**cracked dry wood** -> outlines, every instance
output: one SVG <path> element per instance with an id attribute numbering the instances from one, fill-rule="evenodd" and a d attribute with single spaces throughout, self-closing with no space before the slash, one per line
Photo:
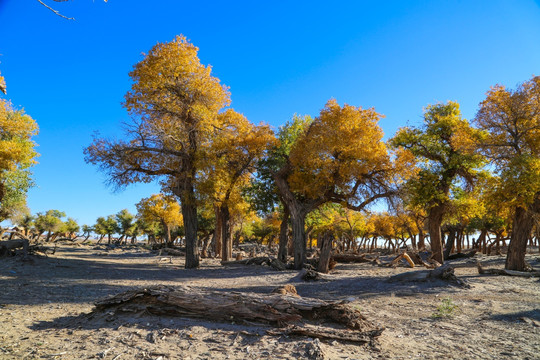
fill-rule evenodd
<path id="1" fill-rule="evenodd" d="M 369 342 L 381 334 L 383 330 L 364 317 L 358 310 L 342 301 L 326 301 L 283 294 L 263 294 L 215 291 L 184 286 L 175 287 L 157 286 L 127 291 L 95 302 L 96 306 L 92 313 L 108 312 L 113 309 L 116 314 L 124 312 L 135 313 L 149 313 L 153 315 L 182 316 L 215 321 L 240 321 L 262 323 L 280 327 L 290 326 L 280 331 L 282 333 L 365 343 Z"/>

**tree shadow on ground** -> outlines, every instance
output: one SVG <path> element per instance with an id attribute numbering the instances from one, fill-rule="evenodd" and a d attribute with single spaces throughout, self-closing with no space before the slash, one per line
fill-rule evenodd
<path id="1" fill-rule="evenodd" d="M 136 287 L 152 284 L 162 284 L 177 285 L 192 281 L 200 281 L 206 279 L 241 279 L 247 277 L 258 277 L 277 273 L 272 268 L 261 266 L 249 266 L 225 268 L 214 264 L 206 264 L 202 261 L 203 266 L 199 269 L 183 269 L 183 260 L 173 259 L 173 263 L 159 262 L 160 256 L 147 257 L 135 256 L 136 262 L 128 263 L 109 261 L 109 257 L 100 258 L 76 254 L 76 258 L 68 257 L 42 257 L 32 256 L 29 261 L 22 261 L 21 257 L 4 258 L 0 264 L 0 286 L 3 290 L 0 294 L 0 304 L 34 305 L 55 302 L 73 302 L 77 303 L 92 302 L 101 297 Z"/>
<path id="2" fill-rule="evenodd" d="M 499 321 L 512 322 L 527 322 L 526 318 L 534 320 L 540 324 L 540 308 L 531 310 L 512 313 L 491 315 L 490 319 Z"/>

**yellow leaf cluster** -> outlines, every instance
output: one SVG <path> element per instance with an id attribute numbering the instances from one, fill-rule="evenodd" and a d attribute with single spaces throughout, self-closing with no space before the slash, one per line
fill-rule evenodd
<path id="1" fill-rule="evenodd" d="M 165 224 L 169 227 L 179 226 L 183 224 L 183 218 L 181 212 L 180 206 L 173 196 L 169 196 L 162 194 L 155 194 L 148 198 L 143 198 L 136 206 L 138 213 L 138 217 L 149 223 L 157 222 Z"/>
<path id="2" fill-rule="evenodd" d="M 0 171 L 13 171 L 17 169 L 26 169 L 37 162 L 33 159 L 38 155 L 33 148 L 37 145 L 30 139 L 38 133 L 38 127 L 35 121 L 21 110 L 14 110 L 9 103 L 4 100 L 0 100 Z"/>
<path id="3" fill-rule="evenodd" d="M 229 108 L 225 112 L 218 114 L 217 125 L 213 131 L 212 141 L 207 143 L 201 156 L 200 162 L 202 170 L 202 174 L 199 178 L 198 190 L 205 196 L 210 198 L 218 206 L 225 204 L 231 208 L 244 202 L 240 192 L 242 188 L 246 186 L 255 168 L 256 162 L 262 158 L 267 150 L 276 141 L 268 125 L 255 125 L 249 122 L 245 116 Z"/>
<path id="4" fill-rule="evenodd" d="M 382 141 L 383 133 L 377 122 L 382 116 L 373 109 L 365 109 L 348 105 L 341 106 L 334 100 L 329 100 L 320 114 L 299 138 L 291 150 L 290 161 L 294 170 L 289 179 L 290 186 L 295 191 L 308 197 L 315 197 L 319 194 L 325 192 L 331 185 L 346 191 L 354 179 L 358 179 L 388 163 L 389 159 L 386 146 Z"/>
<path id="5" fill-rule="evenodd" d="M 227 87 L 221 85 L 219 79 L 211 75 L 211 66 L 203 66 L 197 56 L 198 48 L 192 44 L 183 36 L 179 35 L 172 41 L 168 43 L 159 43 L 154 46 L 141 62 L 137 63 L 130 75 L 133 81 L 132 88 L 126 95 L 124 104 L 130 113 L 143 117 L 148 131 L 159 136 L 164 148 L 175 149 L 182 151 L 193 151 L 193 145 L 189 142 L 194 140 L 190 136 L 195 136 L 202 142 L 210 136 L 217 125 L 217 112 L 230 103 L 230 95 Z"/>

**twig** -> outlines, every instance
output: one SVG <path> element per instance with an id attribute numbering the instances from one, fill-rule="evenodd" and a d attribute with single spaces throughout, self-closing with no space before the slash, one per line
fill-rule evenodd
<path id="1" fill-rule="evenodd" d="M 52 8 L 46 4 L 41 0 L 37 0 L 38 2 L 51 11 L 57 15 L 68 20 L 74 20 L 76 19 L 72 17 L 68 17 L 63 15 L 58 11 Z"/>
<path id="2" fill-rule="evenodd" d="M 54 354 L 43 355 L 43 357 L 52 358 L 54 357 L 63 355 L 67 353 L 67 351 L 63 351 L 65 352 L 62 352 Z"/>

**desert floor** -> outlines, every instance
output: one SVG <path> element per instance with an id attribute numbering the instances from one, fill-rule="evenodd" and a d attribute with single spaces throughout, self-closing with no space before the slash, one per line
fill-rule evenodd
<path id="1" fill-rule="evenodd" d="M 32 257 L 28 262 L 17 256 L 0 259 L 0 359 L 232 359 L 288 359 L 309 358 L 309 351 L 315 345 L 330 359 L 540 359 L 540 279 L 502 276 L 479 275 L 475 265 L 479 259 L 486 268 L 504 268 L 504 257 L 477 255 L 472 259 L 456 260 L 456 275 L 471 284 L 470 289 L 450 285 L 442 281 L 422 282 L 387 282 L 390 276 L 409 271 L 420 271 L 403 265 L 396 268 L 377 267 L 371 264 L 338 264 L 331 273 L 329 281 L 305 282 L 299 280 L 297 270 L 277 271 L 263 265 L 222 267 L 217 259 L 203 259 L 201 269 L 184 270 L 182 258 L 168 258 L 141 247 L 108 248 L 104 246 L 63 244 L 58 247 L 54 255 Z M 130 289 L 158 284 L 169 285 L 186 285 L 224 291 L 267 293 L 279 285 L 294 284 L 300 296 L 334 300 L 343 299 L 351 301 L 367 318 L 385 328 L 376 344 L 363 346 L 335 341 L 321 341 L 304 337 L 271 336 L 265 333 L 269 327 L 183 318 L 144 316 L 96 316 L 91 319 L 83 316 L 91 311 L 95 300 Z M 450 317 L 440 317 L 443 299 L 449 299 L 456 307 Z M 540 253 L 527 255 L 527 260 L 536 270 L 540 270 Z M 387 256 L 381 260 L 389 261 L 393 256 Z"/>

